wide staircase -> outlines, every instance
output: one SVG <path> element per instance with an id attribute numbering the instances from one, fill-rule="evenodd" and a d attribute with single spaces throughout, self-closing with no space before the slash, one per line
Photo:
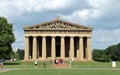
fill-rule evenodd
<path id="1" fill-rule="evenodd" d="M 53 68 L 72 68 L 67 64 L 53 64 Z"/>

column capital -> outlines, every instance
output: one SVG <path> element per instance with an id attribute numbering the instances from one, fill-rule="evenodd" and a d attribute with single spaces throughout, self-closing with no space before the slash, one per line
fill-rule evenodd
<path id="1" fill-rule="evenodd" d="M 41 36 L 44 38 L 46 38 L 46 36 Z"/>
<path id="2" fill-rule="evenodd" d="M 29 38 L 29 36 L 25 36 L 25 38 Z"/>
<path id="3" fill-rule="evenodd" d="M 83 38 L 83 36 L 79 36 L 79 38 Z"/>
<path id="4" fill-rule="evenodd" d="M 55 38 L 57 36 L 52 36 L 50 37 Z"/>
<path id="5" fill-rule="evenodd" d="M 33 36 L 31 37 L 36 38 L 38 36 Z"/>
<path id="6" fill-rule="evenodd" d="M 66 36 L 61 36 L 59 37 L 64 38 Z"/>
<path id="7" fill-rule="evenodd" d="M 70 38 L 74 38 L 76 36 L 70 36 Z"/>
<path id="8" fill-rule="evenodd" d="M 92 37 L 86 37 L 90 39 Z"/>

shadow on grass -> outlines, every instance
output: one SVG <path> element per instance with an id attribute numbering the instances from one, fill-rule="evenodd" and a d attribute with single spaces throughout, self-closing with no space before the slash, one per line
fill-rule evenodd
<path id="1" fill-rule="evenodd" d="M 20 65 L 22 63 L 14 63 L 9 62 L 5 63 L 2 64 L 6 65 Z"/>

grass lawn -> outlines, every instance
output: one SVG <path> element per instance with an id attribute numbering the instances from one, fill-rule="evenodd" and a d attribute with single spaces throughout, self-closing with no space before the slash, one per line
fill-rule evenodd
<path id="1" fill-rule="evenodd" d="M 79 69 L 28 69 L 24 70 L 18 70 L 10 71 L 2 73 L 0 73 L 0 75 L 120 75 L 120 70 L 87 70 L 83 69 L 85 70 Z"/>
<path id="2" fill-rule="evenodd" d="M 112 68 L 112 62 L 73 62 L 72 64 L 72 68 Z M 4 68 L 34 68 L 34 62 L 25 62 L 19 61 L 16 61 L 12 62 L 8 62 L 4 63 Z M 52 66 L 51 66 L 49 61 L 47 61 L 46 64 L 46 68 L 52 68 Z M 43 62 L 38 62 L 38 68 L 43 68 Z M 118 68 L 120 68 L 120 62 L 116 62 L 117 69 Z M 69 61 L 68 61 L 65 63 L 69 65 Z"/>
<path id="3" fill-rule="evenodd" d="M 117 62 L 117 67 L 116 69 L 119 69 L 119 70 L 115 70 L 114 68 L 111 68 L 111 66 L 112 63 L 110 62 L 73 62 L 72 67 L 71 69 L 52 69 L 52 66 L 51 66 L 49 61 L 45 63 L 47 64 L 45 69 L 41 69 L 43 68 L 43 62 L 38 62 L 38 68 L 35 68 L 34 66 L 34 62 L 25 62 L 19 61 L 15 61 L 13 62 L 6 62 L 4 63 L 4 67 L 2 68 L 24 68 L 21 70 L 14 70 L 1 73 L 0 74 L 1 75 L 120 75 L 120 70 L 120 62 Z M 66 64 L 69 64 L 69 61 L 67 61 Z M 108 67 L 109 68 L 110 68 L 112 69 L 107 69 Z M 91 69 L 88 68 L 93 68 Z M 24 69 L 25 68 L 27 69 Z M 96 69 L 97 68 L 99 69 Z"/>
<path id="4" fill-rule="evenodd" d="M 73 66 L 71 67 L 76 68 L 112 68 L 112 62 L 73 62 Z M 116 62 L 116 68 L 120 68 L 120 62 Z"/>
<path id="5" fill-rule="evenodd" d="M 34 68 L 35 66 L 34 67 L 34 62 L 27 62 L 19 61 L 16 61 L 12 62 L 5 62 L 3 67 L 6 68 Z M 38 68 L 43 68 L 43 62 L 38 62 Z M 46 62 L 46 68 L 52 68 L 52 65 L 51 67 L 50 62 Z"/>

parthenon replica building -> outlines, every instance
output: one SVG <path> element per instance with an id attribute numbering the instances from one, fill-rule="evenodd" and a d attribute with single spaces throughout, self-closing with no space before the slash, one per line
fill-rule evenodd
<path id="1" fill-rule="evenodd" d="M 92 60 L 91 49 L 91 36 L 93 28 L 91 27 L 85 26 L 62 20 L 60 18 L 56 18 L 55 20 L 50 21 L 38 24 L 37 24 L 30 26 L 23 27 L 25 35 L 25 52 L 24 59 L 25 61 L 30 60 L 48 60 L 52 59 L 53 60 L 57 58 L 60 58 L 66 60 L 70 60 L 72 58 L 77 61 L 83 61 Z"/>

